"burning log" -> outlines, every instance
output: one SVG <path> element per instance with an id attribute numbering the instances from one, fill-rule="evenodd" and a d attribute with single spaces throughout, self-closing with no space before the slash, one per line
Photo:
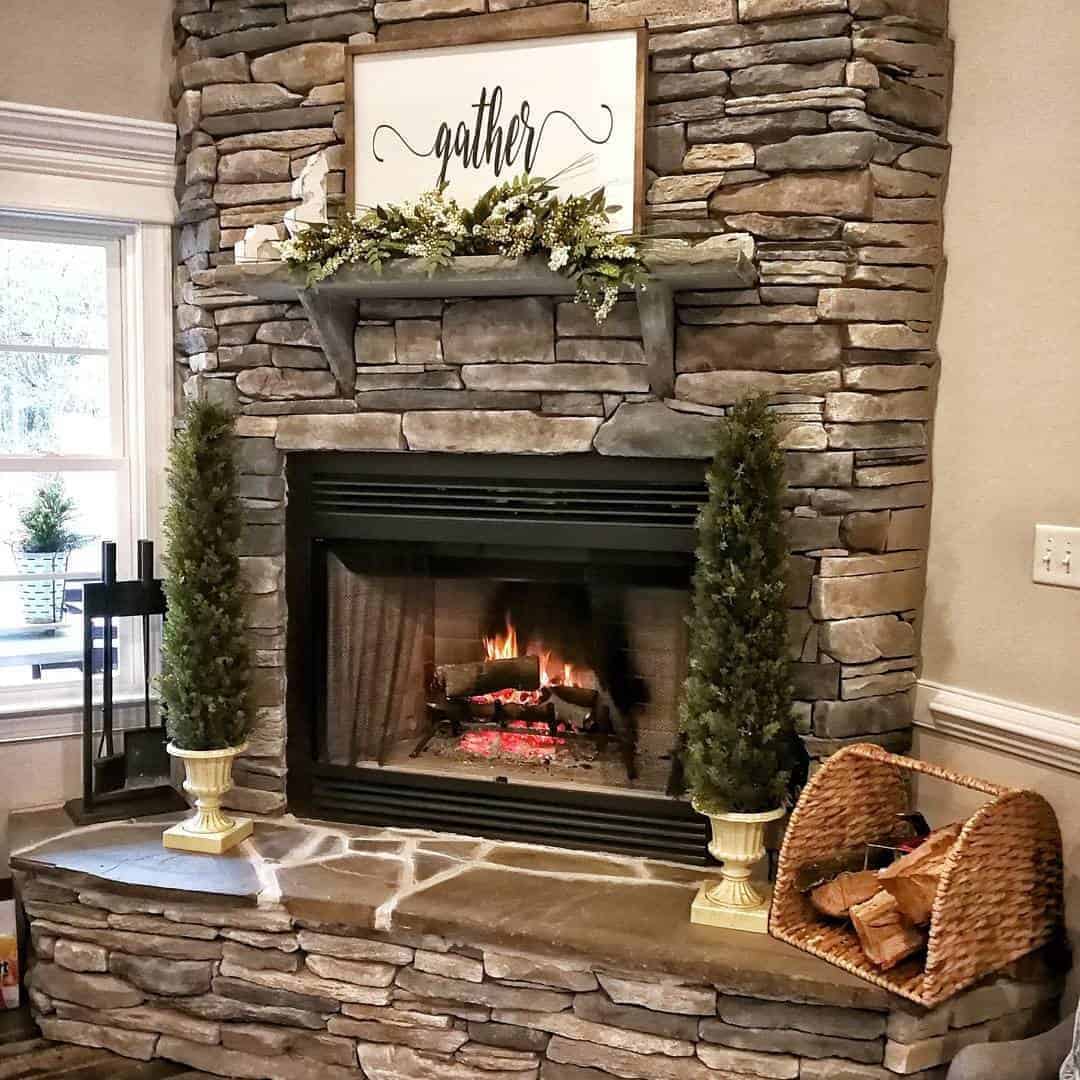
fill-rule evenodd
<path id="1" fill-rule="evenodd" d="M 860 904 L 872 898 L 881 888 L 876 870 L 866 870 L 855 872 L 843 872 L 832 880 L 818 886 L 811 891 L 810 896 L 811 903 L 821 913 L 834 918 L 843 918 L 847 916 L 854 905 Z"/>
<path id="2" fill-rule="evenodd" d="M 880 884 L 892 897 L 907 920 L 916 925 L 925 925 L 929 923 L 940 876 L 944 869 L 946 860 L 962 829 L 962 823 L 956 823 L 932 833 L 914 850 L 903 856 L 879 873 Z"/>
<path id="3" fill-rule="evenodd" d="M 893 896 L 883 889 L 869 899 L 852 907 L 849 913 L 860 943 L 868 958 L 883 970 L 887 970 L 923 948 L 928 936 L 906 919 Z"/>
<path id="4" fill-rule="evenodd" d="M 441 665 L 435 669 L 435 680 L 443 689 L 448 698 L 463 698 L 511 689 L 532 691 L 540 689 L 540 668 L 539 659 L 533 655 L 505 659 L 478 661 L 469 663 Z"/>

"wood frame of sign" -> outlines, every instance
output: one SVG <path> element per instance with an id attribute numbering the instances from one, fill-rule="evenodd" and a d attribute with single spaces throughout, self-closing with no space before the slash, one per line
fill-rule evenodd
<path id="1" fill-rule="evenodd" d="M 633 36 L 635 64 L 634 83 L 633 179 L 631 200 L 620 200 L 620 205 L 629 204 L 633 222 L 625 221 L 623 230 L 641 234 L 645 197 L 645 145 L 646 87 L 648 60 L 648 32 L 642 19 L 611 20 L 599 26 L 576 25 L 547 30 L 478 29 L 472 33 L 458 25 L 444 34 L 432 33 L 419 42 L 405 40 L 346 46 L 345 97 L 346 209 L 353 213 L 357 207 L 357 177 L 356 130 L 357 107 L 355 70 L 359 58 L 392 53 L 409 54 L 432 50 L 465 50 L 500 44 L 539 42 L 562 38 L 576 42 L 630 32 Z M 403 190 L 399 196 L 375 198 L 372 202 L 396 202 L 419 195 L 421 190 Z M 440 128 L 448 128 L 440 146 L 446 171 L 446 144 L 454 133 L 444 122 Z M 525 170 L 521 168 L 509 168 L 497 180 L 509 179 Z M 435 141 L 425 155 L 409 148 L 416 157 L 434 155 L 437 145 Z M 474 123 L 477 139 L 480 125 L 480 107 Z M 406 141 L 395 131 L 398 140 Z"/>

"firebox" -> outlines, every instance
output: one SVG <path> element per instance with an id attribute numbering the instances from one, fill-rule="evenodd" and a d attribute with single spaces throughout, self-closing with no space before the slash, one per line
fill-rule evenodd
<path id="1" fill-rule="evenodd" d="M 682 798 L 677 737 L 678 703 L 685 672 L 695 520 L 706 494 L 701 463 L 669 460 L 479 455 L 302 453 L 289 456 L 287 533 L 289 798 L 293 810 L 318 818 L 414 827 L 702 862 L 705 857 L 705 825 Z"/>

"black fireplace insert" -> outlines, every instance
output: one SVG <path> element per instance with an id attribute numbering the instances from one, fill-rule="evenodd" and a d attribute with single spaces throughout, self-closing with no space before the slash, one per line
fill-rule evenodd
<path id="1" fill-rule="evenodd" d="M 699 862 L 705 861 L 705 823 L 681 797 L 676 712 L 686 669 L 686 631 L 696 516 L 706 496 L 702 464 L 672 460 L 389 453 L 302 453 L 289 456 L 287 530 L 289 801 L 295 812 L 324 819 L 430 829 Z"/>

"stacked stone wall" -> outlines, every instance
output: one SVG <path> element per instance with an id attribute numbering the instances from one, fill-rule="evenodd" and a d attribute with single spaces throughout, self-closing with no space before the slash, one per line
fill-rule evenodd
<path id="1" fill-rule="evenodd" d="M 613 970 L 572 952 L 537 954 L 401 930 L 380 933 L 311 918 L 295 918 L 282 906 L 241 907 L 173 894 L 131 895 L 65 874 L 33 874 L 20 881 L 20 895 L 30 922 L 34 960 L 28 979 L 30 1000 L 45 1038 L 107 1049 L 138 1060 L 164 1058 L 217 1076 L 294 1080 L 733 1080 L 737 1077 L 814 1080 L 944 1080 L 946 1064 L 966 1045 L 1028 1036 L 1055 1024 L 1060 981 L 1043 975 L 992 979 L 933 1011 L 918 1010 L 873 988 L 838 987 L 827 999 L 801 993 L 782 971 L 755 971 L 756 982 L 771 981 L 767 997 L 656 972 Z"/>
<path id="2" fill-rule="evenodd" d="M 788 461 L 791 637 L 801 733 L 813 758 L 867 738 L 897 750 L 908 747 L 929 509 L 928 423 L 932 414 L 942 257 L 941 207 L 949 159 L 945 137 L 952 62 L 944 0 L 604 0 L 527 4 L 514 0 L 307 0 L 268 4 L 236 0 L 178 0 L 174 96 L 180 133 L 178 262 L 176 275 L 178 372 L 189 394 L 205 394 L 237 406 L 247 521 L 244 558 L 251 589 L 251 633 L 258 655 L 260 722 L 231 799 L 236 807 L 271 812 L 284 806 L 284 455 L 290 450 L 331 449 L 702 456 L 717 419 L 746 391 L 766 390 L 783 420 Z M 752 237 L 757 283 L 743 288 L 678 294 L 673 397 L 659 398 L 650 382 L 634 303 L 623 302 L 603 328 L 578 306 L 540 298 L 470 301 L 365 301 L 358 308 L 356 385 L 339 386 L 299 303 L 268 303 L 224 289 L 215 279 L 247 225 L 279 222 L 292 203 L 290 183 L 313 152 L 329 151 L 331 193 L 344 191 L 344 46 L 348 41 L 418 43 L 447 35 L 579 28 L 630 14 L 649 21 L 646 233 L 653 239 L 697 241 L 722 232 Z"/>

